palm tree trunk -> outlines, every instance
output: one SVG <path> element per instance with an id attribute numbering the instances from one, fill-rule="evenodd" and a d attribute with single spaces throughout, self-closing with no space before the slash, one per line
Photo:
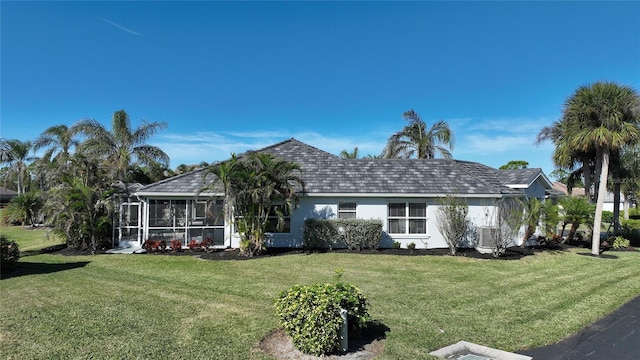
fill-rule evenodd
<path id="1" fill-rule="evenodd" d="M 614 233 L 617 235 L 620 231 L 620 223 L 619 219 L 620 215 L 620 197 L 621 199 L 620 192 L 621 184 L 620 179 L 616 178 L 618 179 L 614 179 L 614 202 L 613 217 Z"/>
<path id="2" fill-rule="evenodd" d="M 591 189 L 592 184 L 591 181 L 591 173 L 590 169 L 589 160 L 584 160 L 582 170 L 585 188 L 585 195 L 590 203 L 592 202 Z"/>
<path id="3" fill-rule="evenodd" d="M 599 256 L 600 252 L 600 232 L 602 221 L 603 202 L 607 191 L 606 186 L 609 167 L 609 149 L 601 149 L 601 159 L 600 163 L 601 165 L 598 189 L 598 195 L 596 203 L 596 208 L 594 220 L 594 225 L 592 239 L 592 255 Z"/>

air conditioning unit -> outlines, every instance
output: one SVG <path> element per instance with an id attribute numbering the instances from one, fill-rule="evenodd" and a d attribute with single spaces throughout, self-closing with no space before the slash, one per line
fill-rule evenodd
<path id="1" fill-rule="evenodd" d="M 496 240 L 498 237 L 498 232 L 500 230 L 496 227 L 479 227 L 479 242 L 478 246 L 484 248 L 491 248 L 495 247 Z"/>

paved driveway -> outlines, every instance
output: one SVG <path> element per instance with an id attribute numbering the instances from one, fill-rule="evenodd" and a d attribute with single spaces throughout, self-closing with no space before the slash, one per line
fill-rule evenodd
<path id="1" fill-rule="evenodd" d="M 640 295 L 605 318 L 584 329 L 575 335 L 555 344 L 540 348 L 517 351 L 515 352 L 530 356 L 535 360 L 640 360 Z"/>

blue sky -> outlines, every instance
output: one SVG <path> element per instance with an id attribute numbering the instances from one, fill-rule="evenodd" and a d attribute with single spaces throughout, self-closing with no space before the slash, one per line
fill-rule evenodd
<path id="1" fill-rule="evenodd" d="M 455 134 L 454 158 L 481 162 L 496 168 L 510 160 L 525 160 L 548 173 L 553 170 L 551 144 L 533 145 L 538 131 L 560 117 L 564 100 L 578 87 L 599 80 L 613 81 L 640 89 L 640 2 L 176 2 L 1 2 L 1 35 L 0 138 L 33 140 L 50 125 L 72 124 L 83 118 L 92 118 L 109 125 L 114 111 L 125 109 L 136 127 L 142 119 L 167 122 L 169 127 L 150 140 L 171 156 L 171 166 L 226 159 L 230 153 L 255 149 L 293 137 L 335 154 L 358 147 L 362 155 L 380 153 L 388 137 L 406 124 L 400 115 L 412 108 L 429 124 L 441 119 L 447 121 Z"/>

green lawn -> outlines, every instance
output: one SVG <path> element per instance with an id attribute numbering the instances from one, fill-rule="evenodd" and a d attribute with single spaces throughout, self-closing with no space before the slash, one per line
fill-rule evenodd
<path id="1" fill-rule="evenodd" d="M 17 243 L 21 252 L 24 256 L 33 254 L 44 248 L 56 245 L 63 244 L 64 240 L 55 235 L 48 229 L 39 227 L 39 228 L 24 227 L 18 226 L 0 226 L 0 235 L 5 235 L 8 239 Z"/>
<path id="2" fill-rule="evenodd" d="M 140 255 L 101 255 L 74 257 L 46 254 L 21 258 L 19 266 L 23 274 L 1 280 L 0 351 L 3 359 L 258 359 L 267 358 L 256 350 L 257 343 L 278 326 L 272 305 L 277 294 L 295 284 L 332 281 L 336 268 L 344 269 L 343 280 L 358 286 L 369 299 L 371 316 L 389 328 L 383 359 L 425 359 L 429 351 L 463 340 L 511 351 L 554 342 L 597 320 L 640 293 L 640 252 L 609 252 L 616 258 L 593 258 L 585 251 L 551 252 L 517 261 L 476 260 L 456 257 L 409 257 L 326 253 L 322 254 L 279 256 L 246 261 L 204 261 L 188 256 Z"/>

